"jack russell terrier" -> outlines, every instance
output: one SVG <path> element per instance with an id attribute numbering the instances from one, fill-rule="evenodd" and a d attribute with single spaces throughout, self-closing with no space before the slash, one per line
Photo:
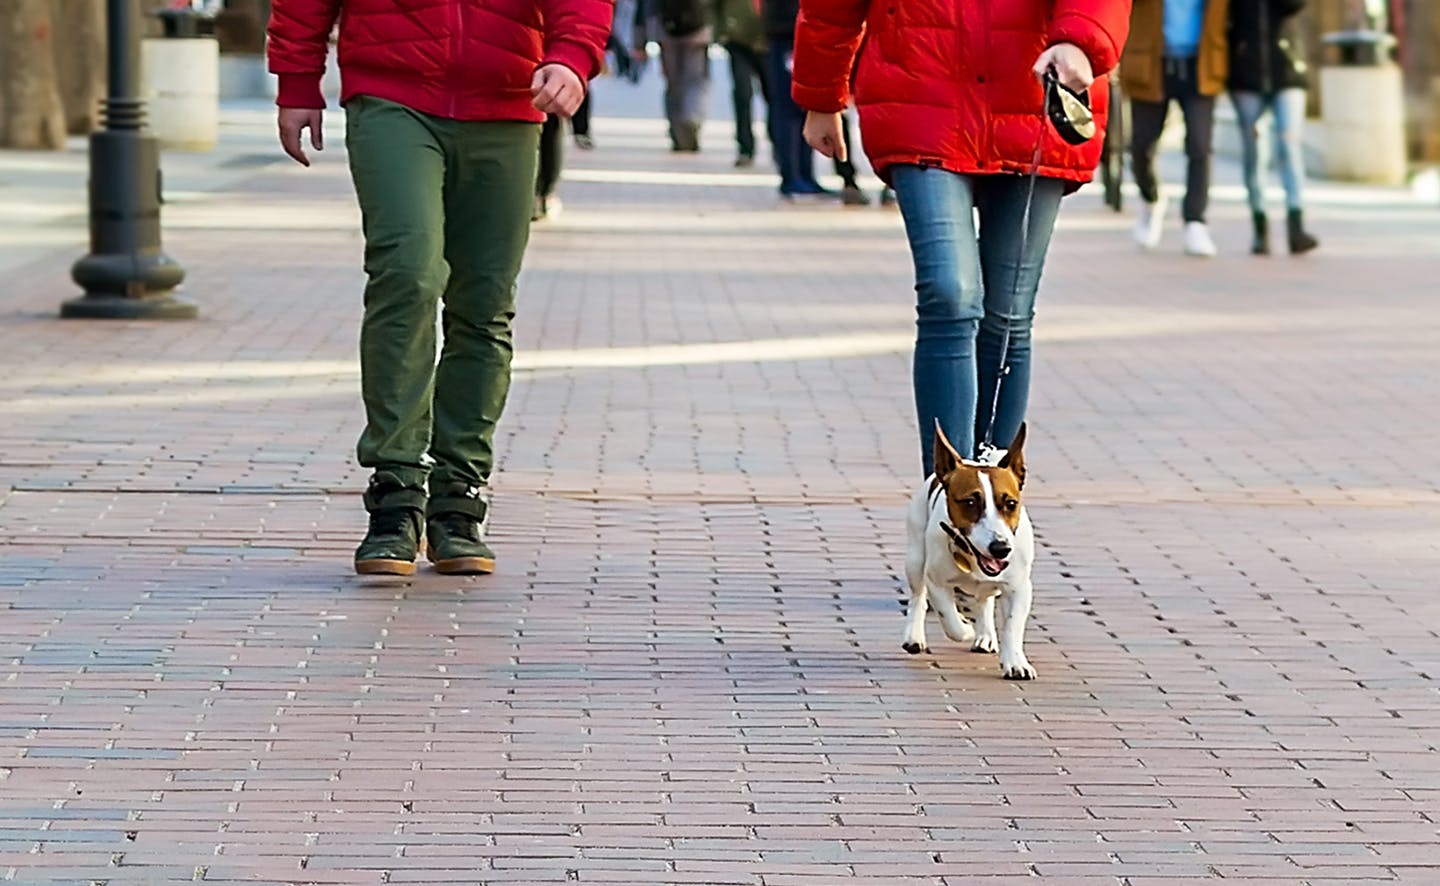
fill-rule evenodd
<path id="1" fill-rule="evenodd" d="M 1020 499 L 1026 473 L 1022 451 L 1027 429 L 1023 424 L 1008 450 L 994 452 L 982 461 L 963 460 L 956 452 L 936 423 L 934 473 L 916 492 L 908 509 L 906 573 L 911 595 L 903 648 L 912 655 L 927 651 L 925 624 L 927 605 L 938 613 L 944 633 L 953 641 L 970 644 L 973 652 L 998 652 L 1003 678 L 1010 680 L 1030 680 L 1038 676 L 1023 652 L 1023 637 L 1032 602 L 1031 572 L 1035 551 L 1033 528 Z M 1000 598 L 1002 617 L 997 637 L 996 598 Z"/>

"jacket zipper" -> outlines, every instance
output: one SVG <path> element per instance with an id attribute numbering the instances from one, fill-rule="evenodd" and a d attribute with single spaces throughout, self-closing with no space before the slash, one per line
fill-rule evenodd
<path id="1" fill-rule="evenodd" d="M 450 0 L 451 18 L 452 22 L 447 83 L 443 85 L 449 93 L 449 117 L 454 120 L 458 114 L 459 92 L 455 85 L 459 81 L 458 70 L 463 42 L 464 14 L 462 6 L 465 0 Z"/>
<path id="2" fill-rule="evenodd" d="M 978 165 L 983 169 L 987 167 L 994 154 L 993 123 L 993 113 L 989 100 L 989 88 L 990 72 L 988 63 L 990 56 L 989 52 L 970 53 L 972 58 L 981 59 L 981 68 L 978 74 L 983 99 L 981 106 L 985 108 L 987 117 L 982 128 L 983 136 L 983 146 Z M 982 11 L 982 25 L 980 32 L 984 39 L 988 39 L 990 32 L 989 2 L 981 2 L 977 4 Z M 975 34 L 966 32 L 962 26 L 961 33 L 967 33 L 967 38 L 973 41 Z M 957 3 L 957 10 L 964 5 Z M 998 166 L 998 156 L 994 158 Z"/>

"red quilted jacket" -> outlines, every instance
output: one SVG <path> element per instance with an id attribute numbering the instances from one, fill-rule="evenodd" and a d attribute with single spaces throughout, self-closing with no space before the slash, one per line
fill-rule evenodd
<path id="1" fill-rule="evenodd" d="M 1043 137 L 1040 174 L 1079 183 L 1090 180 L 1098 163 L 1101 141 L 1098 137 L 1077 148 L 1067 145 L 1042 118 L 1043 90 L 1030 68 L 1049 45 L 1069 41 L 1084 50 L 1097 74 L 1105 74 L 1116 66 L 1128 32 L 1129 0 L 802 0 L 795 47 L 792 95 L 804 109 L 830 113 L 846 107 L 852 96 L 860 112 L 863 144 L 872 165 L 885 180 L 894 164 L 927 164 L 959 173 L 1029 173 L 1038 139 Z M 1089 90 L 1092 107 L 1103 131 L 1108 103 L 1108 83 L 1102 75 Z"/>
<path id="2" fill-rule="evenodd" d="M 272 0 L 268 53 L 270 70 L 279 76 L 279 106 L 324 108 L 320 82 L 325 67 L 328 39 L 337 20 L 340 26 L 338 50 L 343 100 L 361 94 L 394 101 L 421 112 L 450 119 L 542 121 L 545 115 L 533 108 L 530 86 L 536 68 L 554 62 L 570 68 L 586 82 L 598 72 L 611 23 L 613 0 Z"/>

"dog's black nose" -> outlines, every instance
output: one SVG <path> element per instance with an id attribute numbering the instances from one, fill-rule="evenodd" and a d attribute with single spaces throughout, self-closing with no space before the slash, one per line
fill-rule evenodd
<path id="1" fill-rule="evenodd" d="M 991 557 L 997 560 L 1005 560 L 1012 552 L 1012 546 L 1003 540 L 996 540 L 991 542 L 988 547 L 988 551 Z"/>

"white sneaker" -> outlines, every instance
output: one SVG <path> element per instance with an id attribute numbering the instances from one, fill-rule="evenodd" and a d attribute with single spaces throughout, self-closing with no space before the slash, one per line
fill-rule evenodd
<path id="1" fill-rule="evenodd" d="M 1149 251 L 1156 249 L 1162 240 L 1167 204 L 1166 198 L 1162 195 L 1155 203 L 1151 204 L 1142 202 L 1133 231 L 1135 242 L 1143 249 Z"/>
<path id="2" fill-rule="evenodd" d="M 1217 256 L 1218 250 L 1205 223 L 1201 222 L 1187 222 L 1184 227 L 1184 250 L 1187 255 L 1210 258 Z"/>

